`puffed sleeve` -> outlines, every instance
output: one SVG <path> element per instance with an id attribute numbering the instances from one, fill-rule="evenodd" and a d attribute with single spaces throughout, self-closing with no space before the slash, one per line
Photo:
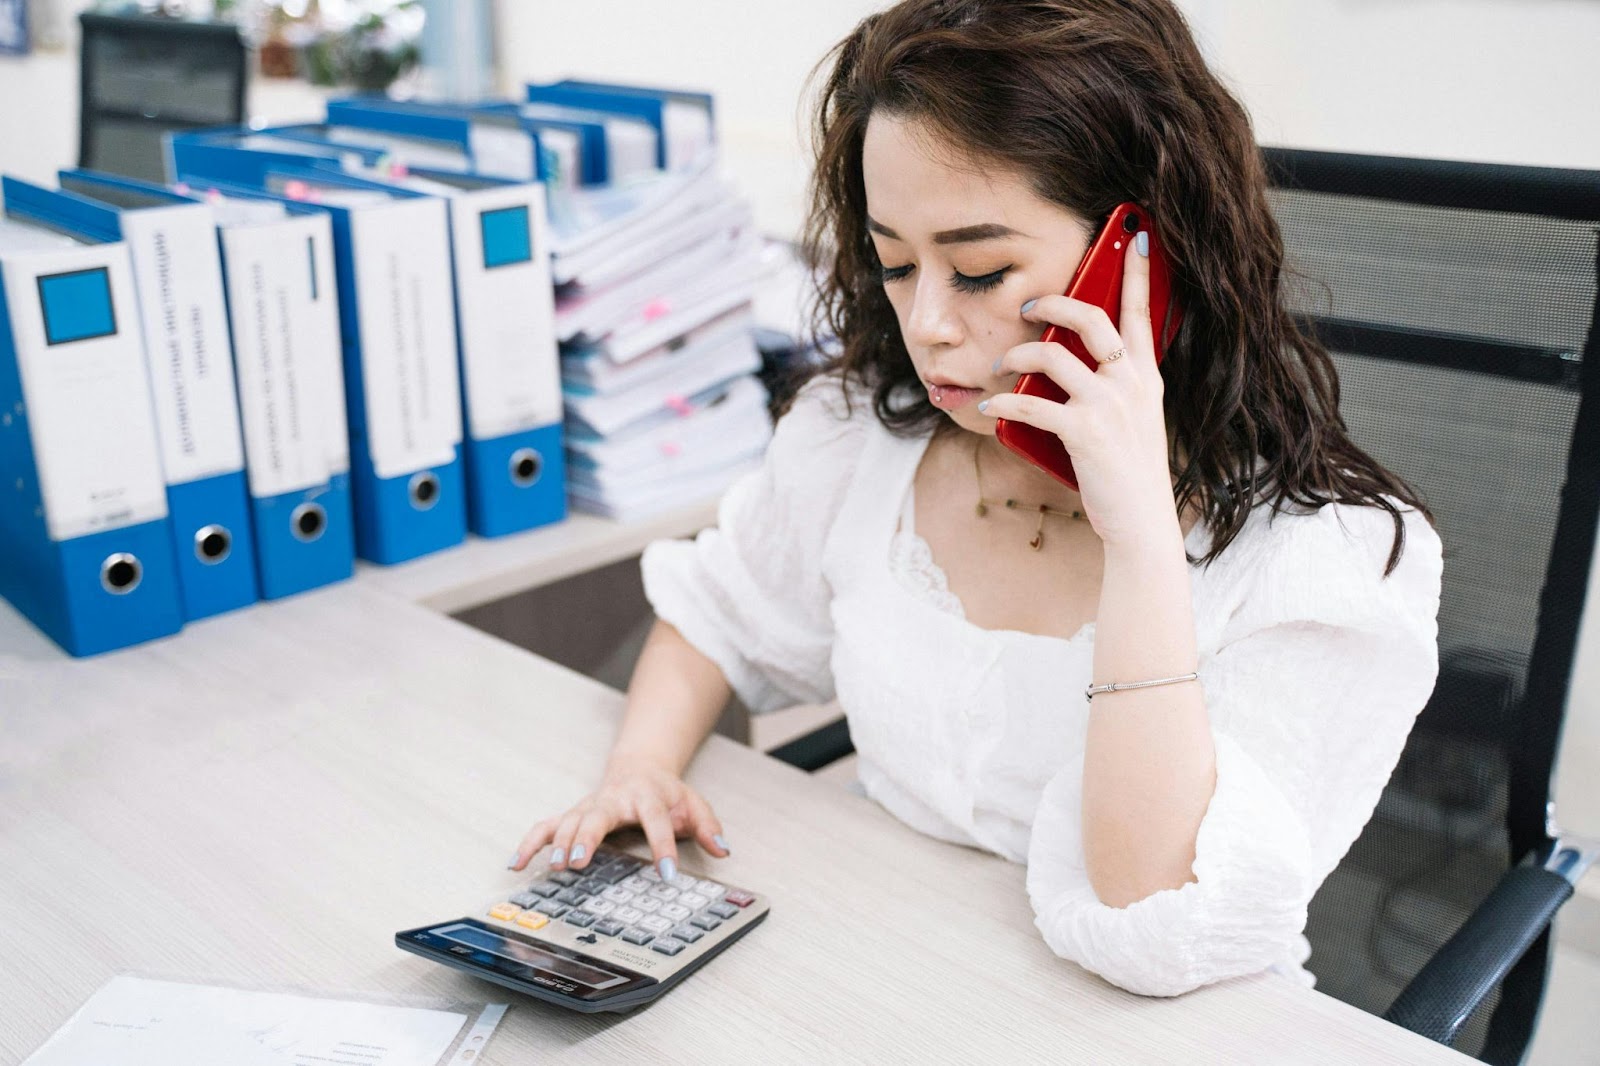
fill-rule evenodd
<path id="1" fill-rule="evenodd" d="M 821 573 L 822 551 L 852 477 L 871 410 L 869 398 L 856 397 L 848 418 L 838 376 L 826 374 L 807 383 L 778 424 L 761 466 L 729 487 L 718 508 L 718 523 L 691 540 L 658 540 L 647 547 L 641 561 L 644 591 L 658 617 L 674 626 L 693 646 L 715 662 L 739 698 L 753 711 L 764 712 L 803 703 L 823 703 L 832 700 L 830 590 Z"/>
<path id="2" fill-rule="evenodd" d="M 1371 814 L 1438 676 L 1437 621 L 1442 570 L 1442 543 L 1424 515 L 1404 508 L 1405 550 L 1393 574 L 1382 577 L 1394 534 L 1393 518 L 1381 508 L 1333 504 L 1307 515 L 1278 515 L 1264 534 L 1264 550 L 1247 563 L 1249 590 L 1226 626 L 1214 655 L 1202 656 L 1198 667 L 1216 750 L 1216 787 L 1197 833 L 1194 881 L 1115 909 L 1098 901 L 1086 874 L 1081 826 L 1082 755 L 1058 772 L 1043 791 L 1029 846 L 1027 884 L 1038 927 L 1052 950 L 1130 991 L 1166 997 L 1233 976 L 1253 973 L 1293 959 L 1312 895 L 1353 843 Z"/>

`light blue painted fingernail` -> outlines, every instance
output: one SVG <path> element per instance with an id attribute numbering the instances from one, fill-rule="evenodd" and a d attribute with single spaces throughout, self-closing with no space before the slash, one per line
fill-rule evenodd
<path id="1" fill-rule="evenodd" d="M 714 842 L 724 851 L 729 851 L 731 850 L 723 836 L 719 834 L 714 834 L 713 837 Z"/>
<path id="2" fill-rule="evenodd" d="M 1148 257 L 1149 253 L 1149 236 L 1147 231 L 1139 231 L 1136 235 L 1134 243 L 1138 254 L 1144 257 Z"/>
<path id="3" fill-rule="evenodd" d="M 572 848 L 571 854 L 569 860 L 569 864 L 575 864 L 581 860 L 586 854 L 586 846 L 580 842 Z"/>
<path id="4" fill-rule="evenodd" d="M 1021 308 L 1021 313 L 1025 315 L 1038 303 L 1037 298 L 1027 301 Z"/>
<path id="5" fill-rule="evenodd" d="M 515 869 L 516 866 L 520 858 L 520 851 L 514 851 L 507 865 L 507 869 Z"/>
<path id="6" fill-rule="evenodd" d="M 978 409 L 980 413 L 986 412 L 989 402 L 988 400 L 983 400 L 978 405 Z"/>
<path id="7" fill-rule="evenodd" d="M 549 863 L 553 866 L 562 862 L 565 857 L 565 848 L 557 847 L 552 852 L 549 859 Z"/>
<path id="8" fill-rule="evenodd" d="M 992 365 L 992 372 L 996 374 L 1000 373 L 1003 360 L 1003 356 L 996 359 Z"/>
<path id="9" fill-rule="evenodd" d="M 675 878 L 677 870 L 675 860 L 670 857 L 663 857 L 658 864 L 658 872 L 662 880 L 669 882 Z"/>

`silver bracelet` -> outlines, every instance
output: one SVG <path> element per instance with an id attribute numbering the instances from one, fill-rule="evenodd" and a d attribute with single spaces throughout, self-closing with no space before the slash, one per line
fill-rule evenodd
<path id="1" fill-rule="evenodd" d="M 1112 683 L 1101 685 L 1091 685 L 1086 688 L 1085 697 L 1090 700 L 1097 694 L 1129 689 L 1134 689 L 1197 680 L 1198 676 L 1197 671 L 1179 676 L 1126 683 Z"/>

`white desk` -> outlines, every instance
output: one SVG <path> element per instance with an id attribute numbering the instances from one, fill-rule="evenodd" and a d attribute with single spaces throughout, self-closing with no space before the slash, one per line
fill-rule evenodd
<path id="1" fill-rule="evenodd" d="M 421 602 L 463 605 L 486 590 L 491 572 L 531 579 L 587 557 L 595 565 L 636 552 L 640 534 L 602 523 L 541 532 L 382 573 L 365 569 L 350 583 L 204 622 L 175 638 L 82 662 L 71 662 L 7 611 L 0 628 L 0 1062 L 27 1055 L 115 971 L 350 990 L 503 999 L 503 991 L 397 950 L 394 931 L 458 915 L 517 880 L 503 863 L 525 827 L 593 787 L 623 705 L 620 694 L 443 616 Z M 917 834 L 866 800 L 714 735 L 688 773 L 722 816 L 734 855 L 716 863 L 683 842 L 684 865 L 770 892 L 774 910 L 763 925 L 659 1002 L 632 1015 L 583 1015 L 517 998 L 485 1062 L 665 1063 L 870 1061 L 1247 1062 L 1467 1062 L 1462 1056 L 1273 975 L 1241 979 L 1168 1001 L 1129 996 L 1053 955 L 1034 929 L 1021 866 Z M 451 588 L 455 567 L 472 595 Z"/>

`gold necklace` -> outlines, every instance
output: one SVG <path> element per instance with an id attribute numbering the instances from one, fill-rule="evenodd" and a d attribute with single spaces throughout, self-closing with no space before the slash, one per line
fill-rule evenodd
<path id="1" fill-rule="evenodd" d="M 975 512 L 980 519 L 987 515 L 989 502 L 1001 502 L 1005 508 L 1013 510 L 1030 510 L 1036 507 L 1039 515 L 1039 523 L 1034 535 L 1029 542 L 1029 547 L 1036 551 L 1041 550 L 1043 541 L 1042 532 L 1046 515 L 1052 515 L 1074 519 L 1083 519 L 1086 515 L 1080 510 L 1066 511 L 1049 507 L 1044 504 L 1028 504 L 1013 498 L 1007 498 L 1002 501 L 990 501 L 983 496 L 979 455 L 981 444 L 981 439 L 973 452 L 975 474 L 977 482 L 978 494 Z"/>

